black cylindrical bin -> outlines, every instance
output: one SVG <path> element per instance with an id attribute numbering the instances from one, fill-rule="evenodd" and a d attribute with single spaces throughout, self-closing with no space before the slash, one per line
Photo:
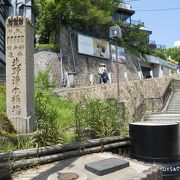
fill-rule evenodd
<path id="1" fill-rule="evenodd" d="M 145 121 L 147 122 L 138 122 L 130 123 L 129 125 L 130 143 L 131 141 L 130 153 L 131 157 L 141 160 L 147 161 L 164 163 L 165 162 L 169 162 L 167 163 L 178 161 L 178 129 L 179 125 L 178 123 L 153 122 Z"/>

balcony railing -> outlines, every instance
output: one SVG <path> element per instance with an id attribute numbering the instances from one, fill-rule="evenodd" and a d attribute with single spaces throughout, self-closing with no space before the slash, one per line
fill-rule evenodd
<path id="1" fill-rule="evenodd" d="M 119 6 L 119 8 L 123 9 L 132 10 L 132 6 L 130 4 L 124 3 L 120 3 Z"/>
<path id="2" fill-rule="evenodd" d="M 166 46 L 164 45 L 156 44 L 156 48 L 159 49 L 166 50 Z"/>
<path id="3" fill-rule="evenodd" d="M 157 45 L 155 41 L 149 40 L 149 43 L 150 47 L 154 48 L 152 49 L 157 49 L 166 50 L 166 46 L 164 45 L 158 44 Z"/>
<path id="4" fill-rule="evenodd" d="M 152 40 L 149 40 L 149 44 L 156 45 L 156 42 Z"/>
<path id="5" fill-rule="evenodd" d="M 144 22 L 139 21 L 135 20 L 131 20 L 131 24 L 134 25 L 139 25 L 143 27 L 144 27 Z"/>

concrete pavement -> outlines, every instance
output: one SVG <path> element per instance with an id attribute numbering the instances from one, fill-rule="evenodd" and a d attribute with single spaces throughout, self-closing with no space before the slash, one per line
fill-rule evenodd
<path id="1" fill-rule="evenodd" d="M 13 175 L 13 179 L 16 180 L 54 180 L 58 179 L 58 173 L 69 172 L 76 173 L 79 175 L 79 179 L 86 180 L 86 179 L 91 180 L 129 180 L 134 178 L 146 176 L 146 174 L 152 174 L 150 170 L 154 166 L 151 164 L 145 164 L 142 162 L 140 162 L 128 158 L 124 158 L 129 161 L 130 165 L 130 166 L 125 168 L 103 176 L 98 176 L 93 173 L 92 173 L 84 168 L 85 164 L 93 162 L 100 160 L 114 157 L 119 158 L 123 158 L 115 154 L 105 152 L 103 153 L 97 153 L 86 155 L 79 157 L 75 157 L 66 159 L 61 161 L 43 165 L 26 170 L 21 171 L 14 174 Z M 160 175 L 156 175 L 159 177 L 160 177 Z M 153 176 L 156 176 L 154 173 Z"/>

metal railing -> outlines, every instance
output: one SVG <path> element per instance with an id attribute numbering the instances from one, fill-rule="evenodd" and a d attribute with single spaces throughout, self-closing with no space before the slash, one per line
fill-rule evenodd
<path id="1" fill-rule="evenodd" d="M 135 20 L 131 20 L 131 24 L 133 25 L 137 25 L 135 26 L 139 25 L 143 27 L 144 27 L 144 22 L 139 21 Z"/>
<path id="2" fill-rule="evenodd" d="M 166 46 L 164 45 L 156 44 L 156 47 L 157 49 L 166 50 Z"/>
<path id="3" fill-rule="evenodd" d="M 149 45 L 154 48 L 157 49 L 166 50 L 166 46 L 164 45 L 158 44 L 157 45 L 155 41 L 151 40 L 149 40 Z"/>
<path id="4" fill-rule="evenodd" d="M 152 40 L 149 40 L 149 44 L 156 45 L 156 42 Z"/>
<path id="5" fill-rule="evenodd" d="M 158 112 L 162 111 L 166 104 L 171 94 L 174 90 L 174 84 L 175 80 L 171 80 L 169 84 L 165 90 L 162 96 L 158 97 L 149 98 L 145 99 L 147 106 L 147 110 L 151 110 L 153 112 Z"/>

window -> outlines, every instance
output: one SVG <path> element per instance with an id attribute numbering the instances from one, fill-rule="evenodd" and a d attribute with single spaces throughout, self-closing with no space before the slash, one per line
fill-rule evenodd
<path id="1" fill-rule="evenodd" d="M 4 53 L 5 53 L 5 28 L 1 22 L 0 23 L 0 51 Z"/>
<path id="2" fill-rule="evenodd" d="M 24 14 L 24 6 L 23 5 L 19 7 L 19 16 L 23 16 Z"/>

